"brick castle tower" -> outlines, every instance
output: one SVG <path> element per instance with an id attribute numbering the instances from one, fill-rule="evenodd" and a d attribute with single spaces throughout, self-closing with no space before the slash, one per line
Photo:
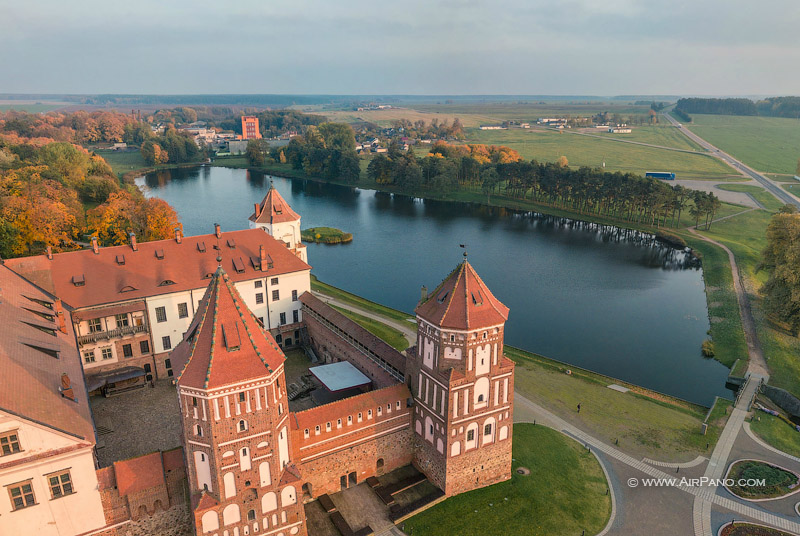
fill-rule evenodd
<path id="1" fill-rule="evenodd" d="M 215 273 L 182 342 L 173 353 L 173 362 L 182 369 L 177 381 L 187 469 L 196 533 L 214 536 L 242 536 L 259 533 L 307 534 L 302 504 L 297 499 L 297 490 L 301 484 L 299 472 L 290 459 L 291 448 L 288 403 L 286 396 L 282 351 L 249 310 L 225 272 L 220 266 Z"/>
<path id="2" fill-rule="evenodd" d="M 410 356 L 405 376 L 415 400 L 414 426 L 415 438 L 415 462 L 431 481 L 449 496 L 509 479 L 511 475 L 511 442 L 513 418 L 514 363 L 503 355 L 504 324 L 508 316 L 508 308 L 495 298 L 466 259 L 466 253 L 465 258 L 432 293 L 423 297 L 416 309 L 418 332 L 416 356 Z"/>

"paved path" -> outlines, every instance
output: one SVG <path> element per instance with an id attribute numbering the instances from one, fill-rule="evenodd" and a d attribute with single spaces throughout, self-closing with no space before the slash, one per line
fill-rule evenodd
<path id="1" fill-rule="evenodd" d="M 679 130 L 690 139 L 709 151 L 714 156 L 744 176 L 751 178 L 759 182 L 768 191 L 779 200 L 784 203 L 800 207 L 800 199 L 789 193 L 773 181 L 708 142 L 693 132 L 684 125 L 682 125 L 667 112 L 663 112 L 663 116 L 667 118 L 673 125 L 680 126 Z"/>
<path id="2" fill-rule="evenodd" d="M 694 228 L 688 228 L 689 232 L 701 239 L 722 248 L 728 255 L 734 287 L 738 303 L 749 356 L 748 371 L 764 377 L 766 382 L 769 377 L 768 367 L 758 340 L 748 298 L 742 284 L 741 277 L 734 255 L 728 247 L 721 243 L 701 234 Z"/>

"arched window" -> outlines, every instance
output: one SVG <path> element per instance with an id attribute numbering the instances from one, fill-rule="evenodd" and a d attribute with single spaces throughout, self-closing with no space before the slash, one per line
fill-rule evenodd
<path id="1" fill-rule="evenodd" d="M 244 420 L 240 420 L 238 423 L 238 431 L 241 432 L 246 431 L 248 428 L 247 422 Z"/>
<path id="2" fill-rule="evenodd" d="M 195 425 L 195 433 L 198 437 L 202 437 L 203 436 L 203 432 L 201 426 L 199 425 Z"/>
<path id="3" fill-rule="evenodd" d="M 248 521 L 254 521 L 256 517 L 256 513 L 254 509 L 252 509 L 248 511 L 247 516 Z"/>
<path id="4" fill-rule="evenodd" d="M 241 521 L 240 515 L 239 506 L 235 504 L 230 504 L 224 508 L 223 513 L 223 522 L 225 526 L 237 523 Z"/>

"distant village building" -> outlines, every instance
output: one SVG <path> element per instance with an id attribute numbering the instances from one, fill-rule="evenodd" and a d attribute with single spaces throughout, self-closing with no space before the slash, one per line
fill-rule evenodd
<path id="1" fill-rule="evenodd" d="M 631 133 L 632 129 L 625 124 L 616 124 L 618 125 L 608 127 L 608 132 L 611 133 L 616 133 L 620 134 L 625 133 Z"/>
<path id="2" fill-rule="evenodd" d="M 482 130 L 506 130 L 507 128 L 506 126 L 500 125 L 480 125 L 479 129 Z"/>
<path id="3" fill-rule="evenodd" d="M 242 140 L 258 139 L 262 138 L 259 128 L 259 122 L 258 117 L 254 116 L 242 116 L 241 120 L 242 122 Z"/>

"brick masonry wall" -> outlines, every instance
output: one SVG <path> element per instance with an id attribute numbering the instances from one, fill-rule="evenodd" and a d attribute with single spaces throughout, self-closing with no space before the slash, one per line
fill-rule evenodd
<path id="1" fill-rule="evenodd" d="M 511 434 L 509 438 L 492 444 L 478 448 L 448 459 L 447 465 L 446 484 L 443 489 L 448 496 L 454 495 L 503 481 L 511 478 Z"/>
<path id="2" fill-rule="evenodd" d="M 305 483 L 310 483 L 312 496 L 317 497 L 326 493 L 335 493 L 341 490 L 340 477 L 356 471 L 358 483 L 378 474 L 377 461 L 383 459 L 381 473 L 388 472 L 411 463 L 413 450 L 413 433 L 408 425 L 400 430 L 351 447 L 341 449 L 299 465 Z"/>
<path id="3" fill-rule="evenodd" d="M 378 389 L 394 385 L 398 382 L 381 368 L 358 351 L 352 345 L 336 335 L 310 315 L 305 315 L 304 319 L 312 347 L 318 358 L 328 363 L 339 361 L 348 361 L 373 381 L 373 388 Z"/>

